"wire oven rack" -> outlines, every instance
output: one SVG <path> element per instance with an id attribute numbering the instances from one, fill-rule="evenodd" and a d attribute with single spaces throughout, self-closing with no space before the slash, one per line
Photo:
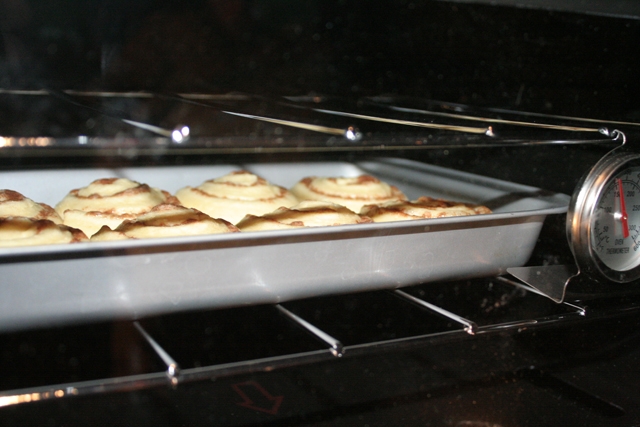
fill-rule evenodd
<path id="1" fill-rule="evenodd" d="M 317 298 L 272 305 L 176 314 L 127 322 L 70 326 L 56 329 L 19 332 L 0 336 L 4 369 L 0 394 L 0 407 L 46 400 L 165 386 L 178 387 L 185 383 L 259 372 L 268 372 L 289 367 L 372 354 L 392 350 L 434 346 L 444 342 L 459 342 L 493 334 L 517 334 L 542 328 L 631 314 L 640 311 L 639 301 L 627 298 L 605 304 L 576 302 L 554 303 L 531 288 L 507 276 L 472 280 L 420 285 L 402 289 Z"/>
<path id="2" fill-rule="evenodd" d="M 268 98 L 250 94 L 172 94 L 145 92 L 96 92 L 65 90 L 10 90 L 0 88 L 0 156 L 123 156 L 127 157 L 169 155 L 238 154 L 343 152 L 347 151 L 370 152 L 394 150 L 500 147 L 532 145 L 601 144 L 616 139 L 608 127 L 637 128 L 637 123 L 473 107 L 449 102 L 382 96 L 352 100 L 318 96 Z"/>

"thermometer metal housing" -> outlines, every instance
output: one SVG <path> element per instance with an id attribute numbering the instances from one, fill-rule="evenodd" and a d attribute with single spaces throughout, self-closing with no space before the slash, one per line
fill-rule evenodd
<path id="1" fill-rule="evenodd" d="M 614 151 L 600 160 L 582 179 L 572 197 L 567 216 L 567 234 L 569 243 L 581 272 L 598 281 L 604 279 L 620 283 L 632 282 L 640 277 L 640 154 Z"/>

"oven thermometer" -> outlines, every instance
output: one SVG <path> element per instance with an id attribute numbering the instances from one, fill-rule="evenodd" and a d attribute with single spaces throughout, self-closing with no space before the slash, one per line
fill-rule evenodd
<path id="1" fill-rule="evenodd" d="M 596 280 L 603 278 L 620 283 L 630 282 L 640 277 L 640 154 L 615 150 L 603 158 L 587 173 L 574 193 L 567 216 L 567 233 L 571 247 L 580 271 Z"/>
<path id="2" fill-rule="evenodd" d="M 579 182 L 574 192 L 568 209 L 566 227 L 568 241 L 577 265 L 557 265 L 516 267 L 506 269 L 509 273 L 531 286 L 544 295 L 559 303 L 564 301 L 567 287 L 580 276 L 588 278 L 588 287 L 593 290 L 593 283 L 608 287 L 612 282 L 621 284 L 633 281 L 640 277 L 640 153 L 633 153 L 625 148 L 626 137 L 622 132 L 615 130 L 609 133 L 605 128 L 600 131 L 611 137 L 613 141 L 622 141 L 621 145 L 604 156 Z"/>

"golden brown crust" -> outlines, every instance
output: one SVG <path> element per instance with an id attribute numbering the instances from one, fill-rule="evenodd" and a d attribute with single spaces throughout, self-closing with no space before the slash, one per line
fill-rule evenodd
<path id="1" fill-rule="evenodd" d="M 413 201 L 406 201 L 390 202 L 378 205 L 366 205 L 361 209 L 360 214 L 368 216 L 375 222 L 383 222 L 447 217 L 472 215 L 492 213 L 490 209 L 484 206 L 457 202 L 440 199 L 436 199 L 429 197 L 421 197 Z"/>
<path id="2" fill-rule="evenodd" d="M 299 181 L 290 191 L 300 200 L 314 200 L 325 201 L 345 206 L 355 212 L 359 212 L 362 206 L 369 204 L 378 204 L 390 201 L 401 200 L 406 200 L 406 196 L 396 187 L 388 184 L 370 175 L 363 175 L 356 177 L 306 177 Z"/>
<path id="3" fill-rule="evenodd" d="M 22 201 L 26 199 L 21 193 L 12 190 L 6 189 L 2 190 L 0 190 L 0 202 L 13 201 Z"/>
<path id="4" fill-rule="evenodd" d="M 275 211 L 262 216 L 248 215 L 236 225 L 242 231 L 253 231 L 286 229 L 308 227 L 371 223 L 371 219 L 357 214 L 343 206 L 321 201 L 306 201 L 290 208 L 281 207 Z"/>
<path id="5" fill-rule="evenodd" d="M 87 236 L 80 230 L 60 224 L 56 224 L 49 220 L 43 220 L 21 217 L 9 217 L 0 219 L 0 247 L 6 247 L 29 246 L 55 244 L 62 244 L 84 242 L 88 241 Z"/>
<path id="6" fill-rule="evenodd" d="M 239 232 L 238 228 L 227 221 L 220 219 L 215 219 L 197 210 L 171 204 L 162 204 L 155 207 L 149 212 L 139 216 L 133 220 L 126 220 L 113 230 L 104 225 L 100 230 L 91 237 L 91 241 L 119 240 L 164 237 L 171 237 Z"/>
<path id="7" fill-rule="evenodd" d="M 43 203 L 38 203 L 13 190 L 5 189 L 0 191 L 0 218 L 21 216 L 38 220 L 49 220 L 57 224 L 62 224 L 62 219 L 51 206 Z"/>

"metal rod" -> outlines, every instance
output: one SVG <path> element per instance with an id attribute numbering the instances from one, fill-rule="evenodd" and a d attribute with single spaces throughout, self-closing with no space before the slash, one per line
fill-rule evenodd
<path id="1" fill-rule="evenodd" d="M 75 95 L 71 94 L 67 91 L 53 90 L 44 90 L 45 93 L 80 107 L 94 111 L 101 114 L 121 121 L 129 125 L 143 129 L 164 137 L 172 137 L 174 130 L 165 129 L 157 126 L 132 120 L 125 118 L 125 113 L 111 109 L 99 108 L 81 102 L 75 98 Z"/>
<path id="2" fill-rule="evenodd" d="M 287 120 L 250 114 L 227 110 L 220 107 L 199 101 L 199 100 L 208 98 L 201 96 L 196 97 L 190 96 L 186 96 L 179 94 L 156 94 L 157 97 L 175 100 L 181 102 L 185 102 L 202 107 L 214 109 L 222 113 L 245 118 L 297 128 L 332 135 L 337 135 L 342 136 L 351 141 L 358 141 L 362 138 L 362 134 L 353 126 L 349 126 L 345 129 L 307 123 L 297 121 Z M 212 99 L 216 101 L 221 99 Z"/>
<path id="3" fill-rule="evenodd" d="M 556 119 L 588 122 L 605 124 L 615 124 L 635 126 L 640 126 L 640 123 L 616 120 L 606 120 L 589 118 L 528 112 L 524 111 L 516 111 L 498 108 L 488 108 L 485 110 L 499 113 Z M 148 98 L 146 99 L 157 97 L 155 93 L 144 92 L 82 91 L 74 90 L 63 90 L 62 92 L 70 95 L 100 97 Z M 177 95 L 186 99 L 227 100 L 248 100 L 252 98 L 250 95 L 236 94 L 209 94 L 187 93 L 181 93 Z M 0 88 L 0 94 L 39 96 L 44 96 L 49 95 L 49 91 L 43 89 L 37 90 L 11 89 Z M 508 120 L 485 118 L 452 114 L 450 117 L 467 118 L 470 120 L 489 121 L 504 123 L 513 123 L 536 126 L 537 124 L 529 122 L 521 122 Z M 417 109 L 413 112 L 424 112 L 429 114 L 447 117 L 450 113 L 434 112 Z M 441 102 L 441 104 L 448 105 L 466 107 L 466 105 L 447 102 Z M 411 111 L 412 109 L 407 108 L 390 106 L 395 109 Z M 288 99 L 296 101 L 296 97 L 284 97 Z M 585 128 L 585 131 L 594 131 L 590 128 Z M 542 127 L 547 126 L 543 124 L 538 124 Z M 564 126 L 558 126 L 559 129 Z"/>
<path id="4" fill-rule="evenodd" d="M 287 126 L 318 132 L 334 135 L 339 135 L 343 136 L 348 135 L 348 129 L 335 128 L 324 126 L 316 125 L 300 122 L 278 119 L 254 115 L 221 110 L 222 113 L 236 116 L 246 118 Z"/>
<path id="5" fill-rule="evenodd" d="M 138 91 L 130 92 L 98 91 L 61 90 L 61 92 L 72 95 L 87 97 L 117 98 L 151 99 L 158 96 L 150 92 L 142 92 Z M 250 96 L 239 94 L 211 94 L 189 93 L 180 93 L 179 96 L 189 99 L 204 99 L 211 100 L 234 101 L 249 100 Z M 36 90 L 14 89 L 8 89 L 0 88 L 0 94 L 35 96 L 46 96 L 50 94 L 48 90 L 42 89 Z"/>
<path id="6" fill-rule="evenodd" d="M 130 120 L 121 118 L 120 120 L 123 122 L 138 128 L 152 132 L 165 137 L 171 137 L 173 131 L 166 129 L 160 128 L 160 127 L 144 123 Z"/>
<path id="7" fill-rule="evenodd" d="M 166 385 L 166 372 L 155 372 L 146 374 L 108 378 L 27 388 L 0 391 L 0 408 L 39 401 L 100 394 L 110 392 L 123 392 L 158 386 Z M 327 360 L 331 357 L 325 350 L 308 352 L 244 361 L 186 369 L 181 371 L 181 383 L 258 372 L 269 372 L 282 367 L 295 366 Z"/>
<path id="8" fill-rule="evenodd" d="M 177 386 L 179 381 L 180 369 L 178 363 L 152 338 L 140 324 L 137 320 L 132 323 L 138 331 L 167 366 L 166 374 L 172 386 Z"/>
<path id="9" fill-rule="evenodd" d="M 634 122 L 615 120 L 606 120 L 571 116 L 559 115 L 521 111 L 517 111 L 501 108 L 493 108 L 489 107 L 482 110 L 503 114 L 506 114 L 553 119 L 564 120 L 579 121 L 592 123 L 609 124 L 615 124 L 635 126 L 640 126 L 640 123 Z M 437 104 L 443 108 L 452 108 L 459 111 L 463 109 L 469 109 L 468 105 L 444 101 L 436 101 L 430 100 L 430 102 Z M 370 99 L 376 103 L 379 104 L 389 105 L 389 102 L 382 97 L 371 97 Z"/>
<path id="10" fill-rule="evenodd" d="M 394 119 L 359 114 L 314 108 L 313 111 L 334 115 L 353 118 L 388 123 L 410 126 L 443 130 L 457 131 L 461 132 L 477 134 L 484 134 L 488 136 L 494 136 L 491 127 L 485 128 L 462 126 L 446 125 Z"/>
<path id="11" fill-rule="evenodd" d="M 492 108 L 488 108 L 488 110 L 500 113 L 517 114 L 523 115 L 525 116 L 540 117 L 558 119 L 564 120 L 581 121 L 594 123 L 609 124 L 627 125 L 634 126 L 640 126 L 640 123 L 634 122 L 623 121 L 615 120 L 605 120 L 589 118 L 547 114 L 506 110 L 507 109 Z"/>
<path id="12" fill-rule="evenodd" d="M 275 307 L 288 318 L 314 335 L 331 346 L 331 353 L 337 357 L 341 357 L 344 353 L 344 345 L 338 340 L 288 310 L 279 304 L 278 303 Z"/>
<path id="13" fill-rule="evenodd" d="M 345 129 L 300 122 L 231 111 L 202 102 L 201 100 L 219 101 L 240 100 L 249 100 L 253 98 L 248 95 L 175 94 L 170 95 L 147 92 L 112 92 L 61 90 L 17 90 L 0 88 L 0 94 L 30 95 L 39 96 L 53 95 L 85 108 L 91 109 L 100 113 L 120 120 L 128 124 L 157 134 L 166 137 L 178 136 L 178 142 L 182 142 L 184 138 L 176 133 L 176 129 L 171 130 L 148 124 L 134 121 L 124 118 L 122 113 L 92 107 L 72 98 L 81 96 L 141 98 L 146 99 L 157 97 L 166 98 L 188 102 L 205 107 L 214 108 L 222 113 L 267 122 L 333 135 L 340 135 L 351 141 L 359 141 L 363 135 L 356 129 L 350 126 Z M 321 113 L 372 121 L 417 127 L 477 134 L 483 134 L 490 137 L 495 137 L 494 130 L 491 126 L 481 128 L 477 127 L 461 126 L 395 119 L 340 111 L 307 107 L 309 110 Z M 402 112 L 407 112 L 491 123 L 500 123 L 556 130 L 591 132 L 599 132 L 600 128 L 591 128 L 537 123 L 513 120 L 497 119 L 475 116 L 400 107 L 379 103 L 390 109 Z M 628 122 L 606 122 L 601 120 L 556 116 L 543 115 L 541 116 L 587 121 L 596 123 L 615 123 L 636 125 L 640 124 Z M 541 143 L 567 144 L 572 143 L 587 143 L 592 141 L 545 141 Z M 521 140 L 509 143 L 501 142 L 497 146 L 521 144 Z M 478 145 L 485 147 L 491 146 L 490 140 Z M 536 115 L 532 113 L 510 112 L 514 114 Z M 466 148 L 476 146 L 472 144 L 461 144 Z"/>
<path id="14" fill-rule="evenodd" d="M 420 306 L 442 315 L 464 326 L 464 330 L 471 335 L 475 335 L 478 331 L 478 327 L 476 323 L 446 310 L 442 308 L 415 297 L 403 291 L 396 289 L 393 293 Z"/>
<path id="15" fill-rule="evenodd" d="M 451 118 L 474 121 L 505 124 L 540 128 L 545 129 L 571 131 L 594 132 L 598 132 L 600 128 L 590 128 L 570 126 L 557 125 L 519 121 L 515 120 L 497 119 L 451 113 L 437 112 L 427 110 L 408 108 L 393 106 L 387 106 L 392 110 L 401 112 L 428 115 Z"/>

